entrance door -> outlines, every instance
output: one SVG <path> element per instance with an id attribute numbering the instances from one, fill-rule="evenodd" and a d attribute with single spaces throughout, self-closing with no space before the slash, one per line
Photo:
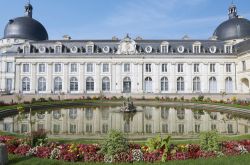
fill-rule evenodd
<path id="1" fill-rule="evenodd" d="M 123 92 L 126 93 L 131 93 L 131 79 L 129 77 L 125 77 L 127 78 L 124 78 L 123 83 Z"/>

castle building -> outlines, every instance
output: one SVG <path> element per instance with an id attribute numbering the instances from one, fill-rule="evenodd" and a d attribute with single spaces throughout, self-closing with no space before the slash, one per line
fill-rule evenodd
<path id="1" fill-rule="evenodd" d="M 139 37 L 133 40 L 129 35 L 122 39 L 113 38 L 110 40 L 72 40 L 68 35 L 62 40 L 49 40 L 48 34 L 45 27 L 39 22 L 32 17 L 33 6 L 29 2 L 25 7 L 25 16 L 9 20 L 5 28 L 3 37 L 0 41 L 0 89 L 2 93 L 43 94 L 56 94 L 60 93 L 69 94 L 94 94 L 103 93 L 113 95 L 125 93 L 134 94 L 185 94 L 199 93 L 208 94 L 218 94 L 222 92 L 229 94 L 239 94 L 250 93 L 249 83 L 250 77 L 250 21 L 237 15 L 236 5 L 229 6 L 229 19 L 219 25 L 210 39 L 206 40 L 193 40 L 186 37 L 180 40 L 145 40 Z"/>

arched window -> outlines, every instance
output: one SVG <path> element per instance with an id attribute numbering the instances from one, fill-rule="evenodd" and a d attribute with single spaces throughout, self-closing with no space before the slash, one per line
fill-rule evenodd
<path id="1" fill-rule="evenodd" d="M 76 77 L 72 77 L 70 80 L 70 91 L 78 91 L 78 79 Z"/>
<path id="2" fill-rule="evenodd" d="M 231 77 L 227 77 L 225 81 L 225 87 L 226 93 L 233 93 L 233 82 Z"/>
<path id="3" fill-rule="evenodd" d="M 30 79 L 28 77 L 24 77 L 22 81 L 22 91 L 30 91 Z"/>
<path id="4" fill-rule="evenodd" d="M 161 110 L 161 118 L 164 119 L 168 119 L 169 113 L 169 109 L 166 107 L 162 107 Z"/>
<path id="5" fill-rule="evenodd" d="M 62 79 L 60 77 L 56 77 L 54 80 L 54 91 L 59 92 L 62 90 Z"/>
<path id="6" fill-rule="evenodd" d="M 209 80 L 209 92 L 212 93 L 216 93 L 217 91 L 217 82 L 215 77 L 211 77 Z"/>
<path id="7" fill-rule="evenodd" d="M 40 77 L 38 80 L 38 90 L 39 92 L 44 91 L 46 91 L 46 79 L 44 77 Z"/>
<path id="8" fill-rule="evenodd" d="M 76 119 L 77 117 L 77 109 L 70 109 L 69 111 L 69 115 L 70 119 Z"/>
<path id="9" fill-rule="evenodd" d="M 85 113 L 86 119 L 88 120 L 92 120 L 93 118 L 93 109 L 91 108 L 86 108 Z"/>
<path id="10" fill-rule="evenodd" d="M 152 92 L 152 78 L 150 77 L 146 77 L 145 80 L 145 92 L 150 93 Z"/>
<path id="11" fill-rule="evenodd" d="M 179 77 L 178 79 L 177 77 L 177 91 L 184 91 L 184 78 L 183 77 Z"/>
<path id="12" fill-rule="evenodd" d="M 110 91 L 110 79 L 108 77 L 104 77 L 102 80 L 102 90 L 105 91 Z"/>
<path id="13" fill-rule="evenodd" d="M 86 80 L 86 91 L 94 91 L 94 79 L 92 77 L 88 77 Z"/>
<path id="14" fill-rule="evenodd" d="M 178 119 L 183 120 L 185 117 L 185 110 L 181 109 L 177 110 L 177 115 Z"/>
<path id="15" fill-rule="evenodd" d="M 131 91 L 131 79 L 129 77 L 125 77 L 123 80 L 123 92 L 126 93 L 130 93 Z"/>
<path id="16" fill-rule="evenodd" d="M 162 79 L 161 77 L 161 91 L 168 91 L 168 78 L 167 77 L 163 77 Z"/>
<path id="17" fill-rule="evenodd" d="M 200 86 L 201 82 L 200 84 L 200 78 L 199 77 L 195 77 L 193 80 L 193 91 L 195 92 L 199 92 L 201 89 L 201 84 Z"/>

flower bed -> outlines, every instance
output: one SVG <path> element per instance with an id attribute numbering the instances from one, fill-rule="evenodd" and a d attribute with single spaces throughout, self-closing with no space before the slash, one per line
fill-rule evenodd
<path id="1" fill-rule="evenodd" d="M 95 144 L 69 144 L 47 143 L 43 145 L 33 147 L 28 144 L 25 140 L 9 136 L 0 136 L 0 142 L 6 144 L 8 149 L 8 153 L 24 156 L 32 156 L 42 158 L 55 159 L 73 162 L 133 162 L 141 161 L 148 162 L 156 162 L 161 161 L 164 154 L 165 148 L 160 148 L 153 151 L 150 151 L 149 147 L 145 145 L 131 144 L 129 146 L 129 150 L 125 152 L 118 153 L 113 156 L 109 157 L 105 156 L 100 152 L 101 148 L 101 145 Z M 250 140 L 245 140 L 241 141 L 228 141 L 220 143 L 220 151 L 205 151 L 201 149 L 200 145 L 195 144 L 181 145 L 174 145 L 172 144 L 168 146 L 166 157 L 166 160 L 182 160 L 202 158 L 208 158 L 215 157 L 236 155 L 245 154 L 250 152 Z"/>

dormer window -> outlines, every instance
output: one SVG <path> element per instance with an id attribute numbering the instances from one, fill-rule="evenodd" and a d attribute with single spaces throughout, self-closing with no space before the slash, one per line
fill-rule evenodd
<path id="1" fill-rule="evenodd" d="M 193 45 L 193 53 L 196 54 L 201 53 L 201 43 L 199 42 L 195 42 Z"/>
<path id="2" fill-rule="evenodd" d="M 86 52 L 87 54 L 91 54 L 94 53 L 94 43 L 92 42 L 88 42 L 86 45 Z"/>
<path id="3" fill-rule="evenodd" d="M 224 48 L 224 52 L 227 54 L 231 54 L 232 52 L 232 45 L 225 45 Z"/>
<path id="4" fill-rule="evenodd" d="M 23 47 L 23 50 L 24 54 L 29 54 L 30 52 L 30 47 L 31 46 L 27 45 Z"/>
<path id="5" fill-rule="evenodd" d="M 165 41 L 166 42 L 162 42 L 161 47 L 161 53 L 168 53 L 169 51 L 169 43 Z"/>

